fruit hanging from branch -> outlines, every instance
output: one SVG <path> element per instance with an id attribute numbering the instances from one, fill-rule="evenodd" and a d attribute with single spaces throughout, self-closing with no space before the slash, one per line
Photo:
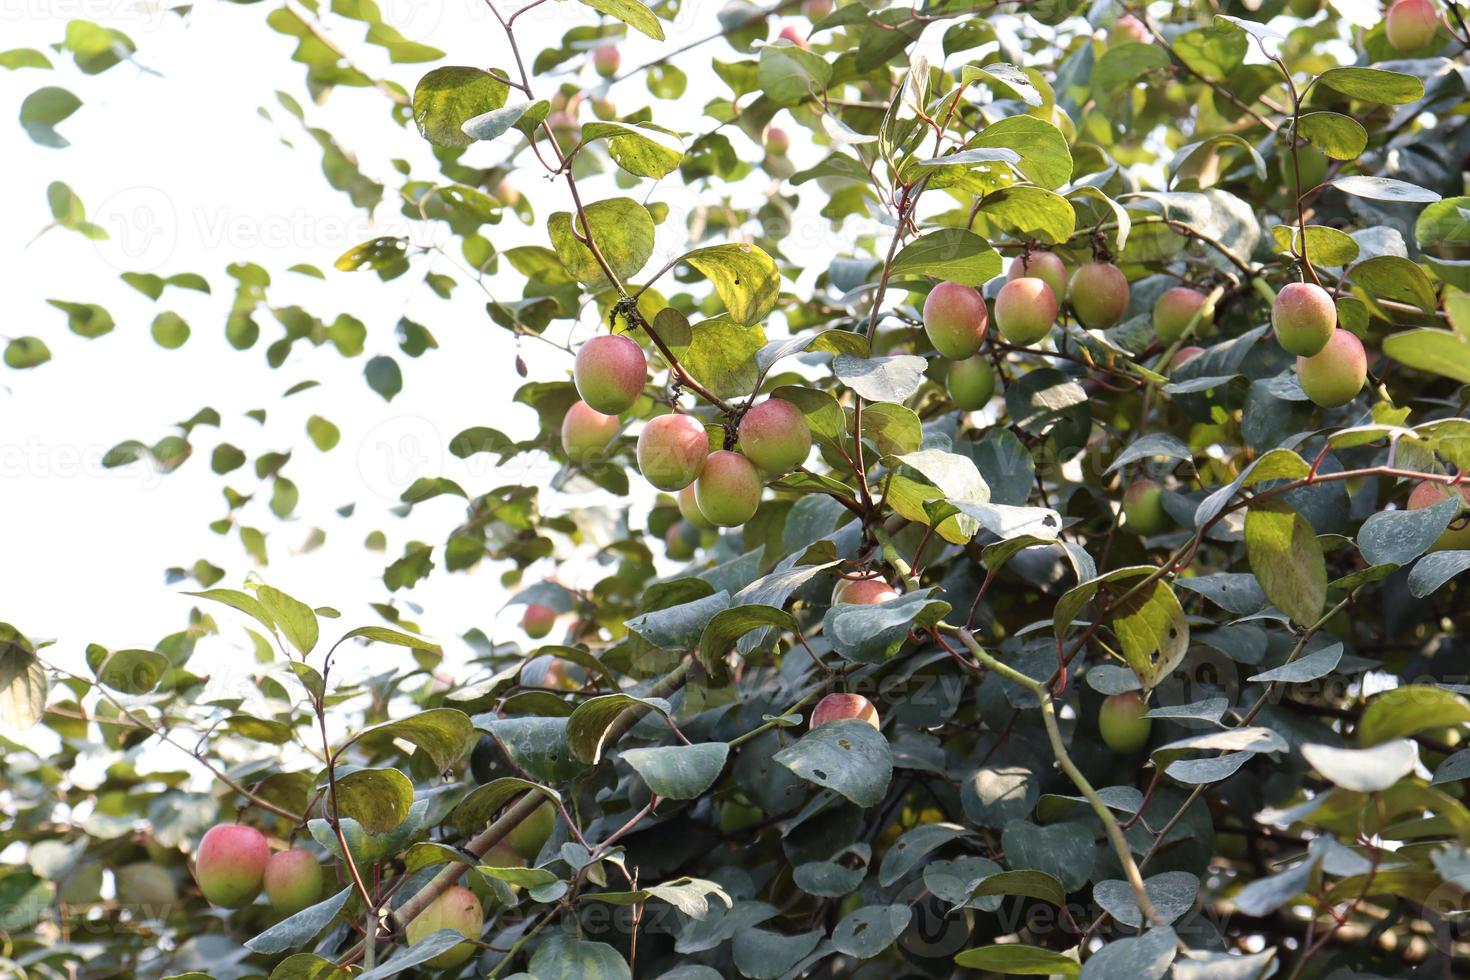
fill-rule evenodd
<path id="1" fill-rule="evenodd" d="M 1097 329 L 1113 326 L 1121 320 L 1128 308 L 1130 292 L 1127 278 L 1117 266 L 1109 262 L 1093 261 L 1079 267 L 1073 274 L 1069 285 L 1068 300 L 1079 321 L 1087 328 Z"/>
<path id="2" fill-rule="evenodd" d="M 941 282 L 930 291 L 923 304 L 923 325 L 930 342 L 943 357 L 952 360 L 962 360 L 975 354 L 979 349 L 987 333 L 989 317 L 983 297 L 972 287 L 953 282 Z"/>
<path id="3" fill-rule="evenodd" d="M 593 409 L 604 414 L 616 415 L 631 408 L 643 390 L 647 377 L 648 366 L 646 356 L 636 342 L 624 335 L 600 335 L 585 342 L 578 350 L 574 365 L 574 376 L 577 390 L 583 401 Z"/>

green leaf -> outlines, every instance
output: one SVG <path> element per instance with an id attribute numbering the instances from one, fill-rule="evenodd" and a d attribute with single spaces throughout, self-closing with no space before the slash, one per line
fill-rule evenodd
<path id="1" fill-rule="evenodd" d="M 1018 895 L 1048 902 L 1059 907 L 1066 904 L 1066 893 L 1060 881 L 1049 873 L 1032 869 L 1018 869 L 1000 872 L 985 878 L 972 893 L 972 898 L 997 895 Z"/>
<path id="2" fill-rule="evenodd" d="M 255 590 L 257 599 L 268 615 L 270 620 L 279 625 L 281 631 L 305 658 L 314 648 L 318 639 L 318 624 L 315 612 L 304 603 L 270 586 L 260 585 Z"/>
<path id="3" fill-rule="evenodd" d="M 1142 682 L 1145 690 L 1150 690 L 1164 680 L 1183 659 L 1189 648 L 1190 632 L 1187 618 L 1171 586 L 1163 577 L 1125 599 L 1120 595 L 1113 605 L 1110 620 L 1113 630 L 1121 645 L 1124 657 Z M 1117 591 L 1124 594 L 1134 591 L 1127 580 L 1114 580 Z"/>
<path id="4" fill-rule="evenodd" d="M 102 307 L 97 305 L 56 300 L 47 300 L 48 304 L 66 313 L 68 317 L 68 325 L 71 331 L 85 338 L 92 339 L 105 335 L 114 329 L 115 323 L 111 315 Z"/>
<path id="5" fill-rule="evenodd" d="M 168 658 L 154 650 L 124 649 L 105 655 L 101 662 L 92 665 L 100 683 L 114 690 L 131 695 L 146 694 L 155 688 L 169 666 Z M 89 661 L 93 649 L 89 648 Z"/>
<path id="6" fill-rule="evenodd" d="M 1003 148 L 1015 151 L 1021 158 L 1016 168 L 1030 180 L 1044 188 L 1056 190 L 1072 178 L 1073 162 L 1067 140 L 1054 125 L 1031 116 L 1019 115 L 1005 118 L 989 125 L 966 145 L 964 149 L 983 148 Z"/>
<path id="7" fill-rule="evenodd" d="M 1307 225 L 1305 237 L 1307 252 L 1314 265 L 1333 266 L 1347 266 L 1357 259 L 1360 253 L 1360 247 L 1354 238 L 1337 229 L 1319 225 Z M 1271 227 L 1272 235 L 1278 250 L 1288 254 L 1298 255 L 1302 253 L 1302 236 L 1296 225 L 1283 223 Z"/>
<path id="8" fill-rule="evenodd" d="M 307 420 L 306 429 L 310 438 L 319 451 L 327 452 L 334 448 L 340 441 L 340 430 L 335 424 L 318 415 L 313 415 Z"/>
<path id="9" fill-rule="evenodd" d="M 874 807 L 885 798 L 891 780 L 893 763 L 887 739 L 865 722 L 854 719 L 843 719 L 818 726 L 793 744 L 775 754 L 773 759 L 807 781 L 835 791 L 860 807 Z"/>
<path id="10" fill-rule="evenodd" d="M 558 932 L 541 942 L 529 963 L 529 975 L 540 980 L 631 980 L 632 974 L 623 956 L 612 946 L 605 943 L 583 940 L 566 933 Z M 580 0 L 599 9 L 604 6 L 617 6 L 624 2 L 636 6 L 633 0 L 594 0 Z"/>
<path id="11" fill-rule="evenodd" d="M 245 942 L 245 947 L 253 952 L 265 955 L 273 955 L 307 943 L 329 925 L 346 906 L 353 895 L 353 887 L 349 885 L 332 897 L 292 915 Z"/>
<path id="12" fill-rule="evenodd" d="M 1367 146 L 1368 135 L 1364 127 L 1353 118 L 1336 112 L 1320 111 L 1304 114 L 1298 122 L 1300 135 L 1330 158 L 1337 160 L 1355 160 Z"/>
<path id="13" fill-rule="evenodd" d="M 1414 305 L 1431 315 L 1437 310 L 1438 300 L 1435 288 L 1421 268 L 1414 262 L 1399 256 L 1381 255 L 1362 261 L 1349 270 L 1348 276 L 1354 284 L 1376 299 L 1387 299 Z"/>
<path id="14" fill-rule="evenodd" d="M 442 647 L 433 641 L 386 627 L 368 626 L 354 629 L 343 635 L 342 640 L 354 638 L 363 638 L 371 642 L 381 642 L 436 653 L 442 653 Z"/>
<path id="15" fill-rule="evenodd" d="M 895 942 L 908 926 L 913 916 L 913 908 L 906 902 L 883 906 L 869 906 L 857 909 L 843 918 L 834 929 L 831 939 L 833 947 L 843 954 L 863 959 L 875 957 Z"/>
<path id="16" fill-rule="evenodd" d="M 370 388 L 386 401 L 391 402 L 394 397 L 402 391 L 403 385 L 402 373 L 397 363 L 391 356 L 379 355 L 370 359 L 364 369 L 364 375 Z"/>
<path id="17" fill-rule="evenodd" d="M 607 747 L 605 740 L 610 728 L 624 712 L 632 709 L 647 708 L 667 716 L 670 711 L 669 703 L 660 699 L 643 699 L 620 693 L 593 697 L 579 704 L 566 721 L 566 742 L 577 759 L 590 765 L 597 765 Z"/>
<path id="18" fill-rule="evenodd" d="M 3 360 L 6 366 L 17 370 L 33 368 L 45 363 L 51 359 L 51 352 L 45 343 L 39 338 L 32 336 L 24 336 L 12 339 L 6 345 L 3 356 Z"/>
<path id="19" fill-rule="evenodd" d="M 30 48 L 16 48 L 0 52 L 0 67 L 10 70 L 17 70 L 25 68 L 52 69 L 53 65 L 42 51 Z"/>
<path id="20" fill-rule="evenodd" d="M 661 41 L 665 37 L 661 24 L 653 12 L 637 0 L 578 0 L 583 4 L 595 10 L 630 26 L 656 41 Z"/>
<path id="21" fill-rule="evenodd" d="M 461 127 L 462 133 L 472 141 L 492 141 L 519 123 L 528 113 L 534 110 L 544 119 L 549 105 L 544 99 L 494 109 L 466 120 Z"/>
<path id="22" fill-rule="evenodd" d="M 1274 605 L 1301 626 L 1310 626 L 1320 617 L 1325 603 L 1327 578 L 1322 549 L 1310 524 L 1292 508 L 1278 501 L 1269 500 L 1251 504 L 1245 520 L 1245 537 L 1248 561 L 1264 592 Z"/>
<path id="23" fill-rule="evenodd" d="M 775 308 L 780 288 L 780 276 L 774 260 L 763 250 L 752 244 L 737 242 L 697 249 L 685 254 L 681 259 L 710 280 L 732 319 L 737 323 L 747 326 L 757 323 Z"/>
<path id="24" fill-rule="evenodd" d="M 551 717 L 523 717 L 489 718 L 481 714 L 474 719 L 477 726 L 489 731 L 501 745 L 515 766 L 532 778 L 549 785 L 559 784 L 584 772 L 586 766 L 572 753 L 568 740 L 568 719 Z"/>
<path id="25" fill-rule="evenodd" d="M 1018 944 L 1005 944 L 972 949 L 961 952 L 955 958 L 956 965 L 967 969 L 996 974 L 1076 977 L 1080 973 L 1081 965 L 1077 960 L 1058 952 L 1037 947 Z"/>
<path id="26" fill-rule="evenodd" d="M 592 122 L 582 125 L 581 137 L 583 144 L 602 139 L 607 139 L 609 155 L 624 170 L 636 176 L 659 179 L 677 169 L 683 157 L 683 152 L 677 135 L 652 124 L 627 124 L 611 122 Z"/>
<path id="27" fill-rule="evenodd" d="M 993 223 L 1023 239 L 1032 239 L 1048 244 L 1060 244 L 1069 240 L 1076 227 L 1076 212 L 1068 200 L 1052 191 L 1030 185 L 1017 185 L 999 190 L 985 197 L 981 205 L 981 215 Z M 969 285 L 980 285 L 988 277 L 980 282 L 968 282 Z M 941 278 L 960 281 L 944 274 Z"/>
<path id="28" fill-rule="evenodd" d="M 704 794 L 719 777 L 728 756 L 729 746 L 723 742 L 628 749 L 619 756 L 636 771 L 653 793 L 662 798 L 681 800 L 694 799 Z"/>
<path id="29" fill-rule="evenodd" d="M 384 768 L 366 768 L 355 770 L 336 779 L 336 797 L 341 816 L 355 819 L 369 835 L 383 834 L 400 826 L 408 817 L 414 794 L 412 782 L 400 770 Z"/>
<path id="30" fill-rule="evenodd" d="M 765 333 L 759 325 L 745 326 L 723 315 L 701 322 L 693 327 L 686 346 L 670 345 L 671 352 L 694 378 L 722 399 L 753 393 L 759 381 L 759 371 L 755 355 L 766 343 Z"/>
<path id="31" fill-rule="evenodd" d="M 754 630 L 774 627 L 779 630 L 788 631 L 796 628 L 796 622 L 791 614 L 773 606 L 758 604 L 748 604 L 735 606 L 717 613 L 705 627 L 698 644 L 699 657 L 708 666 L 717 664 L 734 648 L 737 640 Z"/>
<path id="32" fill-rule="evenodd" d="M 412 100 L 413 115 L 420 134 L 432 144 L 445 147 L 468 147 L 475 140 L 463 132 L 463 125 L 473 118 L 502 107 L 509 93 L 509 87 L 504 80 L 488 72 L 472 67 L 446 66 L 431 70 L 421 78 L 415 89 Z"/>
<path id="33" fill-rule="evenodd" d="M 55 131 L 55 126 L 69 117 L 82 106 L 81 100 L 68 90 L 59 87 L 49 86 L 33 91 L 21 104 L 20 124 L 32 141 L 40 145 L 58 149 L 70 146 L 69 141 Z"/>
<path id="34" fill-rule="evenodd" d="M 1382 343 L 1383 353 L 1408 367 L 1470 384 L 1470 339 L 1452 331 L 1422 328 L 1390 334 Z"/>
<path id="35" fill-rule="evenodd" d="M 386 722 L 358 731 L 344 743 L 344 747 L 365 737 L 381 735 L 410 742 L 429 756 L 439 771 L 446 771 L 466 753 L 474 734 L 474 728 L 468 716 L 457 709 L 444 707 L 427 710 L 403 719 Z"/>
<path id="36" fill-rule="evenodd" d="M 1394 203 L 1432 203 L 1440 200 L 1441 196 L 1433 191 L 1405 181 L 1389 178 L 1361 175 L 1350 175 L 1336 178 L 1327 182 L 1347 194 Z"/>
<path id="37" fill-rule="evenodd" d="M 27 640 L 8 624 L 0 622 L 0 722 L 22 731 L 32 728 L 41 718 L 46 706 L 48 682 L 45 670 Z"/>
<path id="38" fill-rule="evenodd" d="M 1335 67 L 1323 72 L 1317 79 L 1317 83 L 1359 100 L 1392 105 L 1401 105 L 1416 101 L 1424 96 L 1424 87 L 1419 78 L 1409 74 L 1381 69 L 1364 67 Z"/>
<path id="39" fill-rule="evenodd" d="M 653 252 L 655 228 L 652 216 L 644 206 L 631 198 L 619 197 L 590 203 L 585 208 L 587 224 L 602 256 L 620 281 L 626 281 L 642 269 Z M 559 260 L 575 278 L 593 288 L 604 288 L 612 285 L 591 250 L 577 239 L 573 229 L 573 215 L 568 212 L 555 212 L 548 219 L 548 234 Z M 579 219 L 576 224 L 576 234 L 585 234 L 587 230 Z"/>
<path id="40" fill-rule="evenodd" d="M 176 313 L 168 310 L 158 314 L 151 324 L 150 331 L 153 340 L 161 347 L 171 350 L 177 349 L 186 343 L 190 335 L 191 331 L 186 321 Z"/>
<path id="41" fill-rule="evenodd" d="M 912 355 L 902 354 L 887 357 L 863 358 L 842 354 L 834 358 L 832 364 L 833 373 L 841 382 L 868 401 L 902 403 L 915 393 L 922 382 L 926 362 L 923 358 Z"/>
<path id="42" fill-rule="evenodd" d="M 981 237 L 965 229 L 945 228 L 926 234 L 904 246 L 895 257 L 891 270 L 892 278 L 927 276 L 977 287 L 1001 272 L 1001 256 Z"/>
<path id="43" fill-rule="evenodd" d="M 1302 755 L 1326 780 L 1343 789 L 1362 793 L 1379 792 L 1393 787 L 1398 781 L 1412 772 L 1418 761 L 1418 751 L 1415 743 L 1407 739 L 1399 739 L 1378 744 L 1371 748 L 1355 749 L 1312 743 L 1301 745 Z"/>
<path id="44" fill-rule="evenodd" d="M 832 76 L 832 68 L 822 56 L 783 39 L 761 47 L 758 54 L 757 73 L 757 84 L 763 96 L 778 106 L 794 105 L 807 99 L 822 96 Z"/>
<path id="45" fill-rule="evenodd" d="M 1438 728 L 1454 729 L 1470 721 L 1470 702 L 1460 695 L 1446 689 L 1423 684 L 1412 684 L 1386 691 L 1372 700 L 1358 721 L 1356 734 L 1360 745 L 1368 747 Z"/>

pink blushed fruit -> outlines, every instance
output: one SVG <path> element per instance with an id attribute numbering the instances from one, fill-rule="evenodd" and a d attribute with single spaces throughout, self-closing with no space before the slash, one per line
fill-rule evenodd
<path id="1" fill-rule="evenodd" d="M 283 916 L 291 916 L 317 903 L 320 897 L 323 883 L 323 872 L 314 855 L 305 849 L 295 848 L 271 855 L 264 870 L 263 885 L 267 896 L 276 912 Z"/>
<path id="2" fill-rule="evenodd" d="M 1432 42 L 1439 27 L 1438 12 L 1432 0 L 1395 0 L 1388 9 L 1385 21 L 1385 33 L 1389 43 L 1397 52 L 1406 53 L 1418 51 Z"/>
<path id="3" fill-rule="evenodd" d="M 1470 550 L 1470 484 L 1452 488 L 1444 484 L 1432 481 L 1423 481 L 1416 485 L 1408 498 L 1407 509 L 1412 511 L 1429 507 L 1451 497 L 1457 491 L 1464 502 L 1446 529 L 1428 550 L 1433 551 L 1458 550 Z"/>
<path id="4" fill-rule="evenodd" d="M 1189 287 L 1173 287 L 1162 293 L 1153 306 L 1153 324 L 1156 335 L 1161 343 L 1171 344 L 1182 338 L 1192 319 L 1199 313 L 1199 328 L 1211 323 L 1213 311 L 1205 309 L 1207 295 Z"/>
<path id="5" fill-rule="evenodd" d="M 561 439 L 564 452 L 572 462 L 577 463 L 594 458 L 601 454 L 620 430 L 620 421 L 616 415 L 607 415 L 597 411 L 583 401 L 577 401 L 568 410 L 561 427 Z"/>
<path id="6" fill-rule="evenodd" d="M 787 25 L 778 33 L 778 39 L 788 41 L 800 48 L 804 49 L 808 48 L 809 44 L 807 38 L 793 25 Z"/>
<path id="7" fill-rule="evenodd" d="M 771 474 L 785 474 L 800 466 L 806 461 L 812 446 L 812 434 L 803 414 L 793 403 L 778 398 L 772 398 L 747 410 L 738 427 L 740 450 L 760 469 Z"/>
<path id="8" fill-rule="evenodd" d="M 761 486 L 760 476 L 754 464 L 743 455 L 729 450 L 720 450 L 708 455 L 701 473 L 695 484 L 697 506 L 708 520 L 719 526 L 730 527 L 742 525 L 753 517 L 759 505 Z"/>
<path id="9" fill-rule="evenodd" d="M 1145 24 L 1137 18 L 1131 15 L 1126 14 L 1117 18 L 1109 29 L 1107 40 L 1109 46 L 1130 42 L 1145 43 L 1151 43 L 1152 38 Z"/>
<path id="10" fill-rule="evenodd" d="M 1271 319 L 1277 341 L 1285 351 L 1303 357 L 1310 357 L 1322 350 L 1332 336 L 1337 320 L 1337 311 L 1331 296 L 1321 287 L 1311 283 L 1295 282 L 1282 287 L 1273 304 Z"/>
<path id="11" fill-rule="evenodd" d="M 861 605 L 875 604 L 898 598 L 900 594 L 881 576 L 863 579 L 842 580 L 835 591 L 834 602 Z"/>
<path id="12" fill-rule="evenodd" d="M 540 639 L 546 637 L 554 626 L 558 614 L 553 608 L 540 604 L 533 603 L 527 605 L 524 611 L 521 625 L 526 634 L 533 639 Z"/>
<path id="13" fill-rule="evenodd" d="M 227 908 L 239 908 L 252 902 L 262 888 L 265 869 L 271 854 L 265 836 L 253 827 L 236 824 L 221 824 L 213 827 L 202 838 L 195 861 L 195 876 L 204 895 L 212 904 Z"/>
<path id="14" fill-rule="evenodd" d="M 693 483 L 700 473 L 709 450 L 709 439 L 703 424 L 691 416 L 677 413 L 656 417 L 648 422 L 638 438 L 637 457 L 640 471 L 647 481 L 659 489 L 669 491 L 679 490 Z"/>
<path id="15" fill-rule="evenodd" d="M 1040 278 L 1050 286 L 1055 297 L 1060 300 L 1067 294 L 1069 278 L 1068 272 L 1062 259 L 1052 252 L 1033 252 L 1028 255 L 1012 259 L 1007 274 L 1007 280 L 1013 280 L 1026 277 Z"/>
<path id="16" fill-rule="evenodd" d="M 788 152 L 791 143 L 789 135 L 781 127 L 770 126 L 765 131 L 763 141 L 765 152 L 772 156 L 778 157 L 783 156 Z"/>
<path id="17" fill-rule="evenodd" d="M 1127 526 L 1140 535 L 1146 536 L 1160 533 L 1167 525 L 1167 516 L 1162 503 L 1162 487 L 1155 480 L 1139 479 L 1130 484 L 1125 491 L 1123 505 Z"/>
<path id="18" fill-rule="evenodd" d="M 456 885 L 447 889 L 407 924 L 405 932 L 409 945 L 413 945 L 444 929 L 456 930 L 467 939 L 478 940 L 483 929 L 484 918 L 479 899 L 467 887 Z M 427 966 L 438 969 L 457 967 L 464 964 L 478 949 L 472 942 L 462 942 L 426 961 Z"/>
<path id="19" fill-rule="evenodd" d="M 692 484 L 678 491 L 676 498 L 678 509 L 684 521 L 698 529 L 711 530 L 716 526 L 699 510 L 695 486 Z"/>
<path id="20" fill-rule="evenodd" d="M 834 693 L 826 696 L 818 703 L 811 715 L 810 728 L 814 729 L 829 722 L 850 718 L 862 721 L 870 725 L 877 731 L 880 727 L 879 716 L 875 706 L 867 698 L 860 695 L 847 693 Z"/>
<path id="21" fill-rule="evenodd" d="M 1045 338 L 1055 323 L 1059 308 L 1057 298 L 1045 281 L 1039 278 L 1025 277 L 1007 282 L 997 294 L 995 302 L 995 319 L 998 330 L 1007 342 L 1023 346 L 1035 343 Z"/>
<path id="22" fill-rule="evenodd" d="M 621 56 L 620 51 L 616 44 L 610 42 L 599 45 L 593 49 L 592 58 L 594 69 L 598 75 L 604 78 L 609 78 L 616 74 L 621 63 Z"/>
<path id="23" fill-rule="evenodd" d="M 926 334 L 934 348 L 944 357 L 951 360 L 959 360 L 973 356 L 979 349 L 988 331 L 988 316 L 983 297 L 972 287 L 952 282 L 941 282 L 930 291 L 923 306 L 923 322 Z"/>
<path id="24" fill-rule="evenodd" d="M 1367 367 L 1366 353 L 1360 340 L 1348 330 L 1336 329 L 1324 347 L 1314 356 L 1297 358 L 1298 379 L 1303 390 L 1316 405 L 1329 408 L 1341 406 L 1353 400 L 1362 389 L 1366 381 Z"/>
<path id="25" fill-rule="evenodd" d="M 1127 278 L 1117 266 L 1107 262 L 1094 261 L 1079 267 L 1073 275 L 1068 289 L 1068 300 L 1079 321 L 1087 328 L 1098 329 L 1112 326 L 1119 322 L 1128 309 L 1130 291 Z"/>
<path id="26" fill-rule="evenodd" d="M 603 414 L 616 415 L 631 407 L 643 389 L 647 376 L 647 359 L 638 344 L 629 337 L 621 335 L 602 335 L 585 342 L 578 351 L 574 365 L 574 377 L 578 394 L 590 407 Z"/>
<path id="27" fill-rule="evenodd" d="M 1203 348 L 1196 346 L 1187 346 L 1179 349 L 1170 360 L 1168 366 L 1167 370 L 1171 373 L 1176 370 L 1186 362 L 1199 354 L 1205 352 Z"/>

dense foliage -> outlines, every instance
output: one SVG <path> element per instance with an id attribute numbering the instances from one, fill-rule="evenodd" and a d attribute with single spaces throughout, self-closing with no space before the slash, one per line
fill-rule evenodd
<path id="1" fill-rule="evenodd" d="M 188 407 L 176 431 L 117 445 L 106 464 L 213 474 L 229 509 L 212 527 L 232 548 L 168 571 L 198 602 L 187 623 L 148 650 L 90 645 L 71 662 L 9 609 L 0 656 L 0 969 L 34 977 L 384 977 L 396 975 L 599 977 L 1064 975 L 1085 977 L 1452 976 L 1470 968 L 1463 922 L 1470 885 L 1469 729 L 1470 531 L 1470 198 L 1463 193 L 1470 30 L 1457 3 L 1308 0 L 1131 5 L 983 0 L 906 5 L 822 0 L 703 8 L 613 0 L 557 4 L 574 25 L 554 39 L 532 0 L 482 21 L 499 68 L 447 65 L 432 39 L 409 40 L 371 3 L 287 3 L 234 11 L 265 22 L 305 71 L 305 98 L 279 92 L 272 107 L 308 124 L 326 179 L 358 209 L 420 221 L 432 234 L 365 240 L 327 270 L 232 261 L 217 324 L 242 357 L 308 364 L 317 347 L 362 360 L 365 383 L 386 400 L 433 376 L 468 330 L 503 330 L 554 359 L 512 391 L 509 364 L 490 365 L 476 424 L 441 447 L 460 459 L 555 461 L 554 478 L 474 487 L 431 473 L 408 485 L 358 559 L 379 567 L 395 519 L 436 498 L 462 498 L 464 511 L 433 540 L 406 540 L 382 569 L 381 623 L 343 622 L 329 580 L 296 597 L 266 584 L 287 555 L 267 544 L 313 486 L 293 480 L 295 453 L 338 453 L 339 425 L 302 412 L 302 444 L 249 456 L 229 428 L 296 414 L 295 387 L 246 421 Z M 369 323 L 270 301 L 281 276 L 421 281 L 444 315 Z M 431 582 L 476 571 L 498 575 L 523 620 L 517 643 L 491 624 L 442 644 L 420 637 Z M 6 70 L 96 75 L 130 63 L 138 46 L 121 31 L 76 19 L 54 49 L 0 52 Z M 46 83 L 19 110 L 30 139 L 61 148 L 58 124 L 96 108 Z M 428 141 L 433 173 L 408 150 L 362 160 L 333 134 L 331 107 L 377 122 L 388 147 Z M 154 303 L 211 286 L 205 275 L 172 268 L 122 277 Z M 98 238 L 78 192 L 59 182 L 46 189 L 59 230 Z M 52 302 L 73 334 L 97 338 L 115 325 L 80 294 Z M 7 371 L 56 370 L 44 336 L 13 336 L 3 352 Z M 187 358 L 190 324 L 160 306 L 151 338 Z M 631 31 L 664 47 L 637 65 L 618 46 Z M 230 664 L 195 648 L 218 634 L 244 643 Z"/>

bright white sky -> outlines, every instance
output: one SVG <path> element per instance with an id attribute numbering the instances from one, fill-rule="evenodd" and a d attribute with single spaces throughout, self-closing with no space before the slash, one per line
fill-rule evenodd
<path id="1" fill-rule="evenodd" d="M 419 506 L 406 521 L 385 513 L 415 476 L 449 475 L 473 494 L 510 481 L 546 485 L 554 469 L 544 461 L 495 475 L 484 458 L 458 461 L 444 448 L 456 432 L 477 423 L 524 435 L 535 424 L 531 410 L 508 403 L 515 386 L 513 339 L 483 315 L 483 296 L 469 278 L 439 259 L 436 267 L 461 281 L 452 303 L 439 300 L 421 283 L 427 259 L 393 283 L 331 270 L 344 250 L 373 236 L 406 232 L 422 244 L 432 229 L 405 224 L 389 202 L 372 222 L 325 182 L 316 144 L 272 98 L 278 88 L 303 99 L 303 67 L 288 60 L 294 41 L 266 28 L 263 6 L 199 3 L 187 17 L 135 10 L 126 0 L 56 5 L 13 0 L 0 7 L 1 47 L 49 47 L 76 15 L 125 31 L 138 44 L 137 62 L 88 78 L 56 54 L 57 71 L 0 71 L 0 100 L 14 116 L 26 94 L 46 84 L 71 88 L 85 105 L 58 129 L 73 145 L 61 150 L 34 145 L 12 120 L 4 131 L 11 204 L 0 230 L 6 285 L 5 337 L 34 334 L 50 345 L 54 360 L 33 371 L 0 370 L 0 536 L 6 556 L 0 567 L 1 614 L 34 639 L 57 639 L 51 658 L 77 666 L 86 643 L 146 647 L 183 626 L 191 600 L 163 582 L 163 568 L 207 558 L 229 572 L 222 584 L 237 587 L 250 565 L 235 536 L 218 537 L 206 525 L 227 511 L 207 459 L 216 439 L 256 452 L 297 447 L 286 472 L 303 491 L 294 522 L 281 527 L 265 509 L 267 491 L 244 511 L 245 522 L 270 531 L 268 581 L 310 602 L 342 609 L 341 628 L 380 621 L 365 602 L 382 599 L 381 559 L 360 547 L 369 531 L 383 529 L 393 558 L 409 539 L 439 543 L 462 511 L 462 500 L 448 496 Z M 247 258 L 270 270 L 272 305 L 298 304 L 328 322 L 347 311 L 368 325 L 367 356 L 349 360 L 303 343 L 279 371 L 265 365 L 265 349 L 281 330 L 265 310 L 257 314 L 263 339 L 243 354 L 227 346 L 222 329 L 234 283 L 224 265 Z M 411 158 L 431 178 L 428 148 L 414 131 L 389 124 L 383 96 L 370 89 L 338 89 L 323 107 L 308 107 L 308 123 L 327 127 L 393 195 L 392 156 Z M 449 63 L 510 66 L 503 34 L 479 0 L 402 2 L 384 4 L 385 18 L 405 34 L 447 50 Z M 488 564 L 472 574 L 435 574 L 404 597 L 427 607 L 422 627 L 452 648 L 471 625 L 488 631 L 506 595 Z M 162 478 L 144 464 L 102 471 L 101 453 L 126 438 L 152 443 L 206 404 L 220 411 L 223 427 L 195 429 L 195 456 L 178 472 Z M 59 228 L 31 241 L 50 220 L 44 189 L 52 179 L 68 182 L 112 240 L 96 243 Z M 499 248 L 544 239 L 539 222 L 564 204 L 564 188 L 528 171 L 519 185 L 536 204 L 537 228 L 511 220 L 485 230 Z M 593 22 L 580 3 L 546 3 L 517 23 L 527 58 L 574 23 Z M 682 58 L 692 89 L 668 124 L 688 129 L 715 88 L 708 59 L 731 54 L 719 41 Z M 423 66 L 390 66 L 355 23 L 329 19 L 331 33 L 370 73 L 386 71 L 411 91 Z M 50 298 L 103 304 L 118 322 L 115 332 L 94 341 L 72 335 Z M 156 305 L 117 278 L 122 271 L 203 274 L 215 294 L 169 289 Z M 673 176 L 658 191 L 674 210 L 649 268 L 684 250 L 675 235 L 696 198 Z M 405 390 L 387 405 L 360 376 L 368 356 L 391 353 L 405 369 Z M 403 314 L 429 326 L 442 346 L 414 363 L 397 349 L 394 326 Z M 154 314 L 171 308 L 188 320 L 194 333 L 180 351 L 160 349 L 147 335 Z M 671 47 L 714 32 L 716 6 L 691 3 L 683 20 L 665 25 Z M 542 344 L 527 341 L 522 350 L 535 378 L 564 377 L 570 358 Z M 312 412 L 340 426 L 342 442 L 328 455 L 315 451 L 301 427 Z M 624 68 L 655 58 L 663 47 L 635 34 L 624 46 Z M 308 555 L 292 555 L 315 525 L 327 531 L 327 546 Z M 627 103 L 650 102 L 640 76 L 621 84 Z M 327 283 L 284 271 L 300 261 L 327 270 Z M 514 639 L 516 615 L 509 611 L 494 623 L 496 639 Z M 839 246 L 823 219 L 812 218 L 824 252 Z M 284 390 L 308 378 L 323 385 L 281 401 Z M 248 463 L 230 482 L 243 491 L 255 484 Z M 732 129 L 738 151 L 755 160 L 760 151 Z M 255 407 L 271 412 L 264 428 L 242 415 Z M 479 149 L 481 163 L 501 159 L 504 145 Z M 349 521 L 333 512 L 352 500 L 359 506 Z M 588 197 L 607 196 L 610 185 L 593 181 Z M 222 624 L 240 619 L 221 607 Z"/>

